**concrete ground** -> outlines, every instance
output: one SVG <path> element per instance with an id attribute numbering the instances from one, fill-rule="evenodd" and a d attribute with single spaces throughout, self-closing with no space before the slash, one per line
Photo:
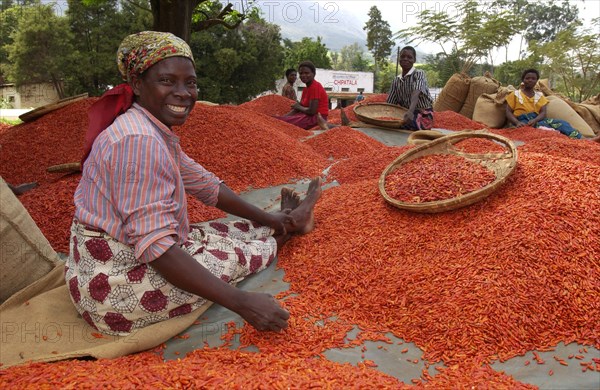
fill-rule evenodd
<path id="1" fill-rule="evenodd" d="M 584 346 L 575 344 L 565 345 L 561 343 L 551 352 L 537 352 L 546 363 L 538 365 L 533 357 L 533 351 L 529 351 L 523 356 L 513 358 L 503 363 L 497 362 L 491 366 L 496 370 L 505 372 L 521 382 L 537 386 L 541 389 L 564 390 L 587 390 L 600 389 L 600 372 L 582 371 L 579 361 L 589 361 L 593 358 L 600 358 L 600 350 L 587 346 L 587 352 L 583 351 Z M 388 333 L 393 345 L 380 342 L 366 342 L 367 351 L 362 352 L 360 346 L 353 349 L 334 349 L 325 352 L 325 356 L 332 361 L 355 364 L 366 359 L 373 360 L 377 365 L 377 369 L 386 374 L 393 376 L 410 385 L 412 378 L 419 378 L 424 365 L 420 358 L 423 352 L 413 343 L 398 344 L 400 340 Z M 190 336 L 188 339 L 174 338 L 168 341 L 164 353 L 165 359 L 177 359 L 189 352 L 204 346 L 205 342 L 212 347 L 216 347 L 224 343 L 219 337 L 227 332 L 227 323 L 233 322 L 240 326 L 244 323 L 240 316 L 216 304 L 210 307 L 201 317 L 201 323 L 190 327 L 184 333 Z M 276 262 L 267 269 L 239 283 L 238 287 L 245 290 L 267 292 L 273 295 L 288 290 L 288 285 L 283 281 L 284 271 L 276 268 Z M 242 197 L 254 204 L 269 210 L 275 210 L 279 205 L 279 197 L 282 186 L 278 186 L 244 193 Z M 363 128 L 358 130 L 389 146 L 405 145 L 409 134 L 405 132 L 368 128 Z M 570 359 L 567 366 L 562 365 L 552 357 L 556 355 L 566 359 L 570 355 L 584 355 L 582 360 Z M 301 194 L 307 190 L 308 180 L 304 180 L 285 187 L 292 187 Z M 435 365 L 431 365 L 428 371 L 432 376 L 436 374 Z M 419 359 L 419 364 L 414 364 L 407 360 Z M 233 348 L 240 344 L 234 340 Z M 446 130 L 437 129 L 445 133 L 452 133 Z M 404 348 L 408 348 L 408 352 L 401 353 Z M 378 344 L 386 348 L 377 349 Z M 553 375 L 549 375 L 549 370 L 553 370 Z M 444 366 L 441 362 L 436 366 Z"/>

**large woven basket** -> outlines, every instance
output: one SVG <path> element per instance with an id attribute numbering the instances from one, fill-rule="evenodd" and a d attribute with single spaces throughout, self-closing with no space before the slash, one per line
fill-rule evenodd
<path id="1" fill-rule="evenodd" d="M 410 145 L 420 145 L 431 142 L 431 141 L 445 136 L 445 134 L 439 131 L 433 130 L 417 130 L 410 133 L 406 142 Z"/>
<path id="2" fill-rule="evenodd" d="M 382 173 L 379 180 L 379 191 L 388 203 L 400 209 L 423 213 L 435 213 L 447 211 L 467 206 L 484 199 L 499 188 L 507 179 L 514 170 L 517 164 L 518 156 L 516 147 L 512 141 L 507 138 L 491 133 L 476 131 L 478 132 L 469 131 L 449 135 L 436 139 L 407 151 L 390 164 Z M 451 154 L 461 156 L 471 161 L 482 165 L 495 173 L 495 180 L 489 184 L 477 190 L 457 197 L 430 202 L 414 203 L 400 201 L 389 196 L 385 189 L 385 182 L 387 176 L 410 161 L 425 156 L 435 154 Z M 504 147 L 505 151 L 501 153 L 490 153 L 482 154 L 466 153 L 455 148 L 454 144 L 469 138 L 481 138 L 494 141 Z"/>
<path id="3" fill-rule="evenodd" d="M 353 110 L 357 118 L 363 122 L 366 123 L 378 126 L 399 129 L 404 123 L 404 115 L 408 110 L 400 106 L 386 103 L 367 103 L 354 106 Z M 382 118 L 394 118 L 392 119 L 380 119 Z"/>

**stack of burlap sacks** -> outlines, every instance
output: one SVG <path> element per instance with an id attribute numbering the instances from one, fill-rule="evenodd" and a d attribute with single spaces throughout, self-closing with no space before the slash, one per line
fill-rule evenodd
<path id="1" fill-rule="evenodd" d="M 471 119 L 482 123 L 491 128 L 502 128 L 508 125 L 504 105 L 506 96 L 516 89 L 512 86 L 504 87 L 487 72 L 484 76 L 470 78 L 466 75 L 457 73 L 450 78 L 437 98 L 434 103 L 434 111 L 453 111 Z M 581 103 L 575 103 L 554 92 L 549 88 L 547 78 L 539 81 L 536 88 L 544 94 L 550 102 L 547 109 L 547 117 L 552 118 L 566 120 L 585 137 L 592 137 L 600 133 L 600 95 L 596 96 Z"/>

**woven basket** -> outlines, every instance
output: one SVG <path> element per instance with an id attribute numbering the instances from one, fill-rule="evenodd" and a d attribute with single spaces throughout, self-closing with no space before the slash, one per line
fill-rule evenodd
<path id="1" fill-rule="evenodd" d="M 402 107 L 396 105 L 385 103 L 366 103 L 354 106 L 353 111 L 358 119 L 365 123 L 372 124 L 378 126 L 399 129 L 404 123 L 404 115 L 408 110 Z M 383 117 L 396 118 L 387 120 L 381 119 L 376 119 Z"/>
<path id="2" fill-rule="evenodd" d="M 407 151 L 400 156 L 385 169 L 379 178 L 379 191 L 388 203 L 400 209 L 423 213 L 437 213 L 457 209 L 477 202 L 487 197 L 501 186 L 515 169 L 518 157 L 516 147 L 512 141 L 505 137 L 485 132 L 474 132 L 470 131 L 452 134 L 436 139 Z M 408 162 L 421 157 L 434 154 L 451 154 L 464 157 L 470 161 L 478 163 L 494 172 L 496 179 L 491 183 L 475 191 L 456 197 L 437 201 L 418 203 L 403 202 L 389 196 L 385 189 L 385 182 L 388 175 L 398 169 Z M 504 146 L 505 151 L 501 153 L 476 154 L 463 152 L 454 148 L 454 144 L 469 138 L 481 138 L 494 141 Z"/>
<path id="3" fill-rule="evenodd" d="M 414 145 L 420 145 L 426 143 L 444 136 L 444 133 L 434 130 L 418 130 L 413 132 L 409 135 L 407 140 L 407 144 Z"/>

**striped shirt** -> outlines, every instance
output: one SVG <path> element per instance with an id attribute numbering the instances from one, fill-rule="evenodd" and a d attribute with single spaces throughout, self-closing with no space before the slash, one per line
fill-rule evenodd
<path id="1" fill-rule="evenodd" d="M 405 108 L 410 108 L 411 99 L 412 93 L 416 90 L 421 91 L 416 108 L 417 109 L 430 109 L 433 105 L 433 100 L 429 91 L 424 71 L 416 69 L 413 67 L 405 76 L 399 75 L 394 79 L 387 99 L 387 103 L 399 105 Z"/>
<path id="2" fill-rule="evenodd" d="M 138 104 L 134 104 L 128 111 L 121 115 L 95 139 L 91 152 L 84 165 L 82 178 L 75 192 L 75 219 L 85 225 L 102 230 L 117 240 L 133 248 L 136 259 L 143 262 L 155 260 L 176 243 L 180 245 L 187 240 L 189 229 L 187 210 L 186 191 L 208 205 L 215 206 L 221 181 L 213 174 L 194 161 L 182 151 L 178 137 L 168 128 Z"/>

